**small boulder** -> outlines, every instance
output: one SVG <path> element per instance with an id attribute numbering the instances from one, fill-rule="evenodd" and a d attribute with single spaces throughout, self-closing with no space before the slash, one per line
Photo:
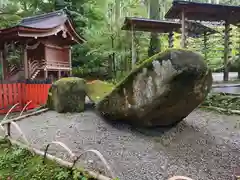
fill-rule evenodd
<path id="1" fill-rule="evenodd" d="M 101 113 L 103 115 L 114 120 L 124 120 L 132 124 L 149 127 L 156 126 L 169 126 L 181 121 L 193 111 L 198 105 L 202 103 L 209 92 L 212 84 L 212 75 L 204 61 L 204 58 L 200 55 L 191 51 L 176 49 L 168 49 L 170 50 L 155 55 L 134 68 L 126 78 L 121 82 L 106 96 L 98 103 L 97 108 Z"/>
<path id="2" fill-rule="evenodd" d="M 86 94 L 86 83 L 84 79 L 73 77 L 69 77 L 71 78 L 63 78 L 55 82 L 51 87 L 49 91 L 48 103 L 47 103 L 49 108 L 55 110 L 60 113 L 71 112 L 80 112 L 84 111 L 85 98 Z"/>

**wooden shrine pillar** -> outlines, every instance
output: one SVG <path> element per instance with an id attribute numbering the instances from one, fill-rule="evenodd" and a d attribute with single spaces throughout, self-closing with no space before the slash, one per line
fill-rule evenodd
<path id="1" fill-rule="evenodd" d="M 72 76 L 72 48 L 70 45 L 69 50 L 69 65 L 70 67 L 69 76 Z"/>
<path id="2" fill-rule="evenodd" d="M 44 79 L 48 79 L 48 69 L 46 67 L 44 70 Z"/>
<path id="3" fill-rule="evenodd" d="M 3 80 L 6 80 L 8 75 L 9 69 L 7 59 L 7 54 L 8 50 L 7 47 L 7 43 L 4 43 L 3 50 L 1 52 L 2 66 L 3 72 L 2 70 L 3 76 Z"/>
<path id="4" fill-rule="evenodd" d="M 174 46 L 173 44 L 174 40 L 174 36 L 173 38 L 174 34 L 175 33 L 171 32 L 168 34 L 168 40 L 169 48 L 173 48 Z"/>
<path id="5" fill-rule="evenodd" d="M 186 18 L 186 14 L 184 8 L 181 13 L 181 46 L 182 48 L 186 48 L 187 46 L 187 41 L 186 43 L 187 39 L 187 29 Z"/>
<path id="6" fill-rule="evenodd" d="M 61 77 L 61 70 L 58 70 L 58 79 L 62 78 Z"/>
<path id="7" fill-rule="evenodd" d="M 229 55 L 230 49 L 229 45 L 230 35 L 230 25 L 228 21 L 225 21 L 224 37 L 224 72 L 223 79 L 224 81 L 228 81 L 229 77 L 229 65 L 228 67 L 229 59 Z"/>
<path id="8" fill-rule="evenodd" d="M 207 33 L 205 30 L 203 39 L 204 47 L 204 55 L 205 61 L 206 61 L 208 57 L 207 56 L 207 49 L 208 51 L 207 44 L 207 39 L 208 41 L 207 37 Z"/>
<path id="9" fill-rule="evenodd" d="M 3 59 L 3 52 L 1 49 L 0 53 L 0 57 L 1 71 L 2 75 L 1 80 L 4 80 L 5 76 L 4 64 Z"/>
<path id="10" fill-rule="evenodd" d="M 136 62 L 136 56 L 135 41 L 134 42 L 135 35 L 133 25 L 131 27 L 131 36 L 132 34 L 131 38 L 131 42 L 132 48 L 131 47 L 132 53 L 132 68 L 135 66 Z"/>
<path id="11" fill-rule="evenodd" d="M 29 79 L 29 71 L 28 67 L 29 69 L 28 64 L 28 62 L 27 49 L 25 44 L 22 50 L 23 50 L 23 55 L 24 69 L 24 75 L 25 79 Z"/>
<path id="12" fill-rule="evenodd" d="M 240 59 L 240 23 L 237 24 L 237 28 L 238 32 L 237 30 L 238 36 L 237 34 L 238 38 L 238 52 L 237 57 L 238 55 L 238 62 Z M 240 67 L 238 67 L 238 79 L 240 79 Z"/>

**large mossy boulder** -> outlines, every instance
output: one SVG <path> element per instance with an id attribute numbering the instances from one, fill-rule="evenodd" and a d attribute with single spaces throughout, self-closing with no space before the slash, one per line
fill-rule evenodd
<path id="1" fill-rule="evenodd" d="M 152 126 L 167 126 L 172 125 L 180 121 L 190 114 L 198 105 L 202 103 L 209 92 L 212 84 L 212 76 L 211 72 L 206 65 L 202 56 L 191 51 L 176 49 L 170 49 L 166 51 L 155 55 L 134 68 L 126 78 L 121 82 L 106 96 L 98 103 L 97 108 L 101 113 L 103 115 L 114 120 L 125 120 L 130 123 L 135 125 L 151 127 Z"/>
<path id="2" fill-rule="evenodd" d="M 71 78 L 63 78 L 55 82 L 51 87 L 49 91 L 48 103 L 47 103 L 49 108 L 54 110 L 60 113 L 71 112 L 80 112 L 84 111 L 84 107 L 86 94 L 86 83 L 84 79 L 73 77 L 69 77 Z"/>

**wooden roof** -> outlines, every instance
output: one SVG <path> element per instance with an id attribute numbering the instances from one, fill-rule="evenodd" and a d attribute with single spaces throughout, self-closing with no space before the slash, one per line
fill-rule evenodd
<path id="1" fill-rule="evenodd" d="M 85 39 L 79 35 L 77 33 L 74 28 L 70 18 L 67 15 L 64 10 L 60 10 L 53 12 L 49 13 L 22 19 L 20 23 L 14 27 L 3 29 L 0 30 L 0 39 L 4 41 L 10 40 L 14 40 L 24 38 L 36 38 L 47 37 L 61 33 L 63 33 L 63 31 L 67 31 L 67 34 L 71 37 L 71 41 L 67 41 L 71 44 L 78 43 L 82 43 L 86 40 Z"/>
<path id="2" fill-rule="evenodd" d="M 156 20 L 144 18 L 126 17 L 124 23 L 122 27 L 122 30 L 131 30 L 138 31 L 152 32 L 163 33 L 176 32 L 180 32 L 181 27 L 181 23 L 172 21 Z M 218 32 L 208 27 L 196 22 L 188 21 L 189 25 L 188 32 L 189 30 L 189 36 L 195 37 L 205 33 L 212 34 L 212 33 L 216 33 Z"/>
<path id="3" fill-rule="evenodd" d="M 174 0 L 172 4 L 172 6 L 167 13 L 166 12 L 165 18 L 172 19 L 180 19 L 181 17 L 181 12 L 184 10 L 186 17 L 190 20 L 213 21 L 226 21 L 226 19 L 230 23 L 234 25 L 240 23 L 240 6 L 233 6 L 217 4 L 203 3 L 192 2 L 184 1 L 180 1 Z"/>

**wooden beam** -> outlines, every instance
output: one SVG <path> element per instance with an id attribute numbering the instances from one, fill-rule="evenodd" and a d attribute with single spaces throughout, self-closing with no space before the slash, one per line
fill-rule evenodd
<path id="1" fill-rule="evenodd" d="M 174 44 L 173 46 L 174 39 L 173 35 L 174 37 L 174 33 L 172 32 L 170 32 L 168 36 L 168 38 L 169 48 L 173 48 Z"/>
<path id="2" fill-rule="evenodd" d="M 3 81 L 5 76 L 4 73 L 4 67 L 3 56 L 3 52 L 1 49 L 0 54 L 0 59 L 1 69 L 2 75 L 1 80 Z"/>
<path id="3" fill-rule="evenodd" d="M 58 70 L 58 79 L 62 78 L 61 77 L 61 70 Z"/>
<path id="4" fill-rule="evenodd" d="M 48 70 L 49 69 L 45 68 L 44 73 L 44 78 L 47 79 L 48 79 Z"/>
<path id="5" fill-rule="evenodd" d="M 52 66 L 47 66 L 46 69 L 49 70 L 69 70 L 69 71 L 73 69 L 71 68 L 66 67 Z"/>
<path id="6" fill-rule="evenodd" d="M 224 72 L 223 79 L 224 81 L 228 81 L 229 77 L 229 73 L 228 60 L 229 62 L 228 56 L 230 51 L 229 50 L 229 46 L 230 30 L 230 25 L 228 21 L 225 21 L 224 39 Z"/>
<path id="7" fill-rule="evenodd" d="M 69 60 L 70 70 L 69 75 L 72 76 L 72 47 L 70 47 L 69 50 Z"/>
<path id="8" fill-rule="evenodd" d="M 27 53 L 27 49 L 25 45 L 24 44 L 23 51 L 23 55 L 24 53 L 23 57 L 24 65 L 24 69 L 25 79 L 28 79 L 29 77 L 28 61 Z"/>
<path id="9" fill-rule="evenodd" d="M 186 48 L 186 32 L 187 34 L 186 29 L 186 19 L 185 14 L 186 16 L 184 8 L 181 13 L 181 46 L 182 48 Z"/>
<path id="10" fill-rule="evenodd" d="M 208 41 L 207 36 L 207 32 L 204 32 L 204 40 L 203 38 L 204 46 L 204 55 L 205 61 L 206 61 L 208 57 L 207 56 L 207 39 Z"/>
<path id="11" fill-rule="evenodd" d="M 8 67 L 7 56 L 8 50 L 7 43 L 4 43 L 3 51 L 2 51 L 3 65 L 3 72 L 4 80 L 8 79 L 7 78 L 8 72 L 9 71 Z"/>
<path id="12" fill-rule="evenodd" d="M 134 37 L 135 35 L 133 25 L 131 28 L 131 36 L 132 34 L 131 39 L 132 49 L 131 47 L 132 51 L 132 68 L 135 66 L 136 62 L 136 53 L 135 44 Z"/>

